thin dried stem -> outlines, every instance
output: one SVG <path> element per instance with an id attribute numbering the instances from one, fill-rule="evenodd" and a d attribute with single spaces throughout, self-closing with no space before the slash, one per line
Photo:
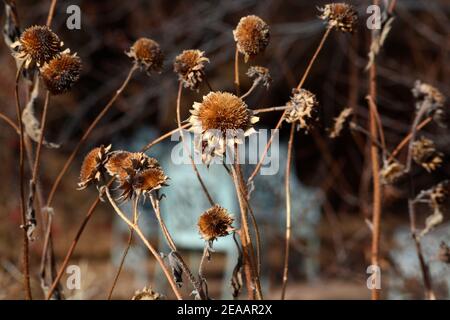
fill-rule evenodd
<path id="1" fill-rule="evenodd" d="M 240 96 L 240 84 L 239 65 L 239 52 L 237 46 L 236 47 L 235 51 L 234 68 L 234 77 L 235 77 L 234 81 L 236 93 L 237 96 Z"/>
<path id="2" fill-rule="evenodd" d="M 185 129 L 189 127 L 190 125 L 190 123 L 186 123 L 180 127 L 172 130 L 166 133 L 161 136 L 150 142 L 146 145 L 139 151 L 144 152 L 145 152 L 152 147 L 157 144 L 170 137 L 175 133 L 181 130 L 181 129 Z"/>
<path id="3" fill-rule="evenodd" d="M 14 123 L 14 121 L 4 114 L 0 112 L 0 119 L 4 120 L 9 126 L 15 130 L 18 135 L 20 135 L 20 130 L 18 126 Z"/>
<path id="4" fill-rule="evenodd" d="M 51 26 L 54 15 L 57 2 L 57 0 L 52 0 L 49 10 L 46 24 L 49 28 Z"/>
<path id="5" fill-rule="evenodd" d="M 160 225 L 161 230 L 169 246 L 172 251 L 177 251 L 177 248 L 165 224 L 161 216 L 159 201 L 156 196 L 152 194 L 151 196 L 150 194 L 150 198 L 154 212 L 158 221 Z"/>
<path id="6" fill-rule="evenodd" d="M 23 251 L 22 264 L 23 269 L 25 298 L 28 300 L 32 300 L 31 288 L 30 284 L 29 247 L 29 242 L 27 232 L 27 225 L 25 207 L 24 169 L 24 132 L 22 120 L 22 110 L 20 105 L 19 90 L 19 84 L 20 76 L 22 72 L 24 63 L 18 68 L 16 75 L 15 82 L 15 97 L 17 118 L 19 130 L 20 143 L 19 168 L 19 177 L 20 195 L 21 217 L 21 227 L 23 231 L 22 233 Z"/>
<path id="7" fill-rule="evenodd" d="M 287 109 L 289 107 L 283 106 L 275 106 L 277 107 L 262 108 L 258 109 L 254 109 L 252 110 L 254 114 L 264 113 L 278 111 L 283 111 Z"/>
<path id="8" fill-rule="evenodd" d="M 131 227 L 141 239 L 145 245 L 153 255 L 162 269 L 172 289 L 178 300 L 182 300 L 182 297 L 170 271 L 165 264 L 160 255 L 156 250 L 150 243 L 142 232 L 138 225 L 129 220 L 126 216 L 121 210 L 115 202 L 110 193 L 108 187 L 105 187 L 104 190 L 107 197 L 110 203 L 114 209 L 121 219 Z"/>
<path id="9" fill-rule="evenodd" d="M 187 145 L 185 141 L 183 130 L 181 128 L 181 116 L 180 112 L 181 106 L 181 96 L 183 87 L 181 81 L 179 85 L 177 97 L 177 105 L 176 110 L 178 129 L 179 129 L 183 147 L 186 153 L 187 153 L 191 163 L 192 168 L 194 171 L 204 193 L 210 203 L 211 206 L 214 206 L 214 202 L 201 176 L 197 168 L 190 151 L 190 146 Z"/>
<path id="10" fill-rule="evenodd" d="M 41 127 L 40 131 L 41 131 L 39 139 L 36 150 L 34 166 L 33 167 L 32 179 L 31 180 L 33 185 L 37 184 L 36 183 L 39 172 L 40 160 L 41 152 L 44 139 L 44 135 L 46 127 L 46 123 L 48 107 L 49 103 L 50 96 L 50 92 L 48 90 L 46 93 L 44 105 L 42 114 L 41 119 Z"/>
<path id="11" fill-rule="evenodd" d="M 291 126 L 289 139 L 288 144 L 285 177 L 285 183 L 286 205 L 286 218 L 285 241 L 285 252 L 283 273 L 282 286 L 281 296 L 281 300 L 284 300 L 285 298 L 288 276 L 289 260 L 289 254 L 291 234 L 291 202 L 290 183 L 290 179 L 292 156 L 292 149 L 293 145 L 295 128 L 296 124 L 294 122 Z"/>

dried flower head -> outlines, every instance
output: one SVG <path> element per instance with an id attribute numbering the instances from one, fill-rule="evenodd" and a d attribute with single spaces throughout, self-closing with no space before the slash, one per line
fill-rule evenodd
<path id="1" fill-rule="evenodd" d="M 339 117 L 334 118 L 334 123 L 333 127 L 330 131 L 329 136 L 331 138 L 335 138 L 339 137 L 342 132 L 348 125 L 350 121 L 350 117 L 354 111 L 350 108 L 346 108 L 341 111 L 341 113 L 337 116 Z"/>
<path id="2" fill-rule="evenodd" d="M 234 220 L 232 216 L 230 215 L 226 209 L 218 205 L 215 205 L 209 209 L 202 214 L 199 219 L 198 222 L 199 231 L 203 239 L 207 241 L 212 241 L 220 237 L 228 235 L 233 229 L 232 224 Z"/>
<path id="3" fill-rule="evenodd" d="M 246 73 L 248 77 L 254 79 L 254 83 L 258 84 L 261 82 L 263 86 L 264 86 L 268 89 L 272 81 L 272 79 L 270 75 L 269 69 L 261 66 L 251 66 Z"/>
<path id="4" fill-rule="evenodd" d="M 447 263 L 445 264 L 450 264 L 450 248 L 443 240 L 440 245 L 438 256 L 438 259 L 442 262 Z"/>
<path id="5" fill-rule="evenodd" d="M 133 45 L 130 49 L 126 54 L 133 59 L 135 64 L 137 64 L 140 68 L 148 73 L 152 71 L 157 72 L 161 72 L 163 64 L 164 59 L 164 55 L 160 48 L 159 44 L 155 41 L 151 39 L 147 38 L 139 38 Z"/>
<path id="6" fill-rule="evenodd" d="M 255 131 L 252 125 L 260 119 L 253 116 L 253 112 L 249 109 L 243 100 L 233 94 L 225 92 L 211 92 L 204 97 L 201 103 L 195 102 L 191 111 L 191 115 L 189 121 L 192 125 L 191 129 L 196 135 L 196 150 L 201 152 L 204 162 L 209 163 L 214 155 L 221 156 L 226 152 L 227 145 L 234 148 L 234 145 L 243 143 L 243 138 L 249 135 Z"/>
<path id="7" fill-rule="evenodd" d="M 432 116 L 435 122 L 441 126 L 446 128 L 449 118 L 449 114 L 448 110 L 444 109 L 445 97 L 438 89 L 431 85 L 417 80 L 413 89 L 412 90 L 413 95 L 416 99 L 416 108 L 417 110 L 425 106 L 427 109 L 426 116 Z"/>
<path id="8" fill-rule="evenodd" d="M 286 122 L 291 123 L 297 123 L 297 130 L 303 129 L 307 132 L 311 130 L 318 120 L 318 103 L 315 95 L 311 92 L 307 90 L 303 89 L 294 89 L 290 101 L 286 105 L 288 109 L 287 110 L 285 118 Z"/>
<path id="9" fill-rule="evenodd" d="M 269 43 L 270 35 L 269 27 L 262 19 L 254 15 L 250 15 L 245 17 L 241 18 L 236 28 L 233 32 L 234 38 L 236 42 L 238 51 L 244 55 L 246 63 L 250 57 L 252 57 L 265 50 L 265 49 Z"/>
<path id="10" fill-rule="evenodd" d="M 196 90 L 201 82 L 204 73 L 205 63 L 209 63 L 209 59 L 204 56 L 204 52 L 199 50 L 185 50 L 175 58 L 174 65 L 174 70 L 178 75 L 179 81 L 182 82 L 184 87 Z"/>
<path id="11" fill-rule="evenodd" d="M 137 290 L 131 300 L 164 300 L 165 298 L 165 296 L 152 290 L 152 288 L 149 288 L 145 287 L 141 290 Z"/>
<path id="12" fill-rule="evenodd" d="M 343 32 L 349 32 L 351 33 L 355 30 L 358 18 L 357 13 L 351 5 L 344 3 L 332 3 L 326 5 L 322 8 L 318 8 L 321 12 L 319 18 L 327 22 L 328 26 L 332 28 L 334 27 Z"/>
<path id="13" fill-rule="evenodd" d="M 392 184 L 398 181 L 405 173 L 405 166 L 396 160 L 394 159 L 390 161 L 385 161 L 381 170 L 380 173 L 381 180 L 383 184 Z"/>
<path id="14" fill-rule="evenodd" d="M 166 186 L 168 178 L 160 167 L 156 167 L 141 171 L 134 175 L 132 181 L 132 186 L 134 191 L 144 195 L 148 194 L 154 190 L 157 190 L 164 186 Z"/>
<path id="15" fill-rule="evenodd" d="M 52 95 L 58 95 L 69 91 L 72 87 L 79 79 L 82 65 L 81 64 L 81 60 L 76 54 L 71 54 L 67 51 L 66 51 L 52 59 L 40 69 L 41 76 L 46 87 Z"/>
<path id="16" fill-rule="evenodd" d="M 90 184 L 95 183 L 100 181 L 101 177 L 105 170 L 105 165 L 108 160 L 109 156 L 109 152 L 111 148 L 111 145 L 104 147 L 102 144 L 101 146 L 93 149 L 86 155 L 83 162 L 81 167 L 79 181 L 78 186 L 78 190 L 82 190 L 89 186 Z"/>
<path id="17" fill-rule="evenodd" d="M 443 154 L 435 149 L 435 145 L 433 141 L 422 136 L 421 138 L 413 143 L 412 156 L 415 162 L 420 165 L 429 172 L 433 171 L 442 164 L 443 160 L 442 159 Z"/>
<path id="18" fill-rule="evenodd" d="M 450 184 L 448 179 L 439 183 L 431 189 L 431 191 L 429 196 L 430 200 L 430 205 L 432 209 L 441 208 L 446 200 L 448 199 L 449 192 L 449 188 Z"/>
<path id="19" fill-rule="evenodd" d="M 25 61 L 24 67 L 27 68 L 31 65 L 35 65 L 40 66 L 49 61 L 59 53 L 63 44 L 55 33 L 51 29 L 46 26 L 33 26 L 24 30 L 19 40 L 10 45 L 11 47 L 17 51 L 15 57 L 20 60 Z"/>

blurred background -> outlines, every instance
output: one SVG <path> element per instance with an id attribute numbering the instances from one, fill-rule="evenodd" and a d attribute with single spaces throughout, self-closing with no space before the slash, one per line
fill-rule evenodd
<path id="1" fill-rule="evenodd" d="M 265 53 L 240 66 L 242 87 L 249 88 L 252 82 L 244 74 L 250 65 L 260 65 L 269 68 L 273 81 L 270 89 L 260 88 L 246 101 L 251 109 L 285 105 L 325 31 L 317 9 L 329 1 L 275 0 L 207 1 L 150 0 L 68 1 L 59 0 L 52 27 L 72 52 L 77 52 L 83 62 L 82 77 L 71 92 L 51 99 L 46 139 L 62 145 L 59 149 L 43 149 L 41 183 L 45 194 L 84 131 L 122 83 L 132 65 L 125 53 L 137 38 L 144 36 L 158 41 L 166 57 L 163 73 L 150 76 L 137 72 L 124 92 L 94 131 L 63 180 L 54 200 L 54 241 L 56 261 L 59 265 L 90 205 L 98 194 L 94 187 L 82 192 L 75 190 L 83 155 L 94 146 L 112 143 L 114 148 L 135 151 L 154 138 L 176 127 L 175 107 L 178 82 L 172 66 L 174 57 L 185 49 L 201 49 L 210 60 L 205 72 L 211 85 L 216 90 L 233 91 L 233 68 L 235 47 L 232 32 L 242 16 L 257 14 L 270 25 L 271 41 Z M 371 297 L 366 282 L 370 255 L 371 233 L 367 223 L 371 216 L 371 175 L 366 136 L 349 132 L 336 139 L 329 139 L 326 130 L 344 107 L 353 108 L 357 124 L 367 129 L 368 109 L 366 97 L 368 90 L 367 56 L 371 34 L 366 27 L 368 1 L 347 1 L 357 8 L 360 21 L 358 29 L 353 35 L 332 32 L 305 84 L 305 88 L 315 93 L 321 107 L 320 126 L 308 135 L 298 133 L 295 140 L 293 181 L 294 231 L 287 299 L 363 299 Z M 450 92 L 449 52 L 450 48 L 450 1 L 398 0 L 395 8 L 392 28 L 378 57 L 378 104 L 388 149 L 392 150 L 409 131 L 414 115 L 415 102 L 411 90 L 416 79 L 432 84 L 448 97 Z M 394 299 L 423 298 L 423 284 L 409 230 L 407 204 L 408 186 L 407 181 L 384 187 L 381 234 L 382 297 Z M 82 268 L 82 290 L 65 290 L 66 298 L 105 299 L 112 283 L 127 235 L 127 229 L 117 218 L 109 205 L 101 203 L 81 238 L 71 262 Z M 0 121 L 0 299 L 19 299 L 23 296 L 20 275 L 20 214 L 17 165 L 19 142 L 16 133 Z M 255 179 L 254 210 L 263 230 L 265 298 L 280 298 L 284 244 L 284 221 L 283 168 L 276 177 Z M 175 168 L 170 162 L 171 144 L 167 141 L 148 153 L 159 158 L 173 180 L 195 188 L 199 197 L 169 197 L 186 189 L 169 187 L 163 203 L 170 212 L 167 223 L 177 230 L 189 229 L 192 233 L 180 244 L 190 264 L 195 265 L 201 256 L 202 244 L 195 228 L 204 200 L 189 166 Z M 151 286 L 170 296 L 153 262 L 136 240 L 112 298 L 130 299 L 136 290 Z M 438 298 L 450 298 L 450 268 L 437 258 L 441 241 L 450 242 L 450 226 L 446 211 L 444 222 L 423 239 L 424 251 L 432 271 L 433 283 Z M 426 189 L 449 177 L 450 130 L 431 124 L 422 130 L 444 155 L 444 164 L 431 174 L 417 167 L 414 172 L 416 190 Z M 236 258 L 230 240 L 219 245 L 205 271 L 213 299 L 229 295 L 227 275 Z M 6 44 L 0 45 L 0 111 L 15 120 L 14 93 L 15 63 Z M 37 24 L 45 24 L 50 1 L 15 1 L 22 28 Z M 238 215 L 234 190 L 221 175 L 203 170 L 213 191 L 223 195 L 223 201 Z M 38 221 L 37 240 L 31 243 L 32 285 L 36 298 L 41 295 L 38 273 L 42 244 Z M 66 8 L 73 3 L 81 7 L 81 30 L 66 29 Z M 182 118 L 187 118 L 191 105 L 209 91 L 202 85 L 199 92 L 184 90 L 182 105 Z M 151 240 L 161 243 L 148 202 L 143 209 L 143 223 Z M 273 128 L 281 113 L 262 114 L 258 128 Z M 430 209 L 418 207 L 418 225 L 422 228 Z M 280 133 L 281 150 L 286 147 L 287 128 L 283 127 Z M 40 115 L 44 97 L 39 97 L 36 112 Z M 285 163 L 285 153 L 280 152 L 280 164 Z M 403 161 L 407 153 L 401 151 L 398 158 Z M 182 216 L 186 223 L 175 224 Z"/>

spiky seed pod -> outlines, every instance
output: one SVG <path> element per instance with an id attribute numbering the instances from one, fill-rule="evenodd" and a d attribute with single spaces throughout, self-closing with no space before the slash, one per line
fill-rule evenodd
<path id="1" fill-rule="evenodd" d="M 40 66 L 49 61 L 59 53 L 63 44 L 59 38 L 51 29 L 46 26 L 39 26 L 32 26 L 24 30 L 19 40 L 10 45 L 11 47 L 16 50 L 15 56 L 16 58 L 25 62 L 24 68 L 27 68 L 31 65 L 35 65 Z"/>
<path id="2" fill-rule="evenodd" d="M 179 82 L 180 80 L 185 88 L 189 88 L 193 90 L 197 90 L 198 86 L 202 82 L 202 78 L 204 73 L 205 64 L 209 63 L 209 59 L 204 56 L 204 52 L 199 50 L 185 50 L 175 58 L 174 65 L 174 72 L 178 73 Z"/>
<path id="3" fill-rule="evenodd" d="M 429 172 L 433 171 L 442 164 L 443 160 L 442 159 L 443 154 L 435 149 L 435 145 L 433 141 L 422 136 L 419 140 L 415 141 L 412 146 L 412 155 L 413 159 L 416 163 L 420 165 Z"/>
<path id="4" fill-rule="evenodd" d="M 149 288 L 145 287 L 141 290 L 137 290 L 131 300 L 165 300 L 166 298 L 165 296 L 152 290 L 152 288 Z"/>
<path id="5" fill-rule="evenodd" d="M 311 92 L 307 90 L 303 89 L 294 89 L 290 101 L 286 105 L 287 107 L 285 119 L 287 123 L 297 123 L 297 130 L 302 129 L 309 133 L 312 128 L 318 121 L 318 102 L 315 95 Z"/>
<path id="6" fill-rule="evenodd" d="M 226 209 L 218 205 L 215 205 L 203 213 L 200 217 L 198 221 L 199 232 L 202 237 L 205 241 L 212 241 L 220 237 L 228 235 L 233 229 L 232 224 L 234 220 L 232 216 L 228 212 Z"/>
<path id="7" fill-rule="evenodd" d="M 440 245 L 438 256 L 438 259 L 442 262 L 448 264 L 450 264 L 450 248 L 443 240 Z"/>
<path id="8" fill-rule="evenodd" d="M 416 99 L 416 109 L 420 109 L 426 103 L 427 113 L 426 111 L 427 116 L 432 116 L 435 122 L 442 127 L 447 127 L 449 118 L 449 112 L 444 106 L 446 99 L 444 95 L 435 87 L 429 84 L 421 82 L 420 80 L 417 80 L 413 89 L 412 90 L 413 95 Z"/>
<path id="9" fill-rule="evenodd" d="M 270 37 L 270 33 L 269 26 L 259 17 L 254 15 L 251 15 L 241 18 L 236 28 L 233 32 L 234 38 L 235 39 L 238 51 L 244 55 L 246 63 L 249 58 L 254 56 L 265 50 L 265 49 L 269 43 Z"/>
<path id="10" fill-rule="evenodd" d="M 152 71 L 160 73 L 162 69 L 164 59 L 164 55 L 158 43 L 152 39 L 146 38 L 141 38 L 137 40 L 126 54 L 133 59 L 134 63 L 138 65 L 141 69 L 147 72 L 148 74 Z"/>
<path id="11" fill-rule="evenodd" d="M 329 132 L 329 137 L 334 139 L 340 136 L 343 130 L 347 128 L 350 121 L 350 118 L 353 112 L 354 111 L 350 108 L 346 108 L 341 111 L 341 113 L 337 116 L 339 117 L 334 118 L 334 123 L 333 127 Z"/>
<path id="12" fill-rule="evenodd" d="M 272 79 L 270 75 L 269 69 L 261 66 L 251 66 L 246 73 L 248 77 L 254 79 L 254 82 L 260 83 L 268 89 L 271 83 L 272 83 Z"/>
<path id="13" fill-rule="evenodd" d="M 82 190 L 89 186 L 90 184 L 95 183 L 100 181 L 101 177 L 105 170 L 105 165 L 108 160 L 109 156 L 109 152 L 111 148 L 111 145 L 104 147 L 102 144 L 101 146 L 93 149 L 86 155 L 83 162 L 81 167 L 78 186 L 78 190 Z"/>
<path id="14" fill-rule="evenodd" d="M 351 5 L 344 3 L 330 3 L 319 9 L 321 13 L 319 18 L 327 22 L 328 26 L 333 28 L 333 27 L 343 32 L 348 32 L 352 33 L 356 28 L 358 18 L 357 13 Z"/>
<path id="15" fill-rule="evenodd" d="M 399 162 L 394 159 L 394 160 L 389 161 L 385 161 L 381 170 L 380 171 L 380 177 L 383 184 L 392 184 L 396 182 L 402 177 L 404 176 L 405 172 L 405 166 Z"/>
<path id="16" fill-rule="evenodd" d="M 159 168 L 152 168 L 144 170 L 140 172 L 135 175 L 132 182 L 132 186 L 135 192 L 138 192 L 146 195 L 155 190 L 157 190 L 164 186 L 167 186 L 167 182 L 168 178 L 162 169 L 158 167 Z"/>
<path id="17" fill-rule="evenodd" d="M 76 54 L 71 54 L 67 51 L 60 55 L 56 56 L 43 66 L 40 70 L 41 77 L 47 89 L 53 95 L 58 95 L 69 91 L 79 79 L 82 66 L 80 58 Z"/>
<path id="18" fill-rule="evenodd" d="M 191 111 L 191 115 L 188 121 L 192 124 L 191 130 L 196 136 L 196 151 L 201 152 L 203 161 L 208 164 L 214 156 L 223 156 L 226 151 L 227 145 L 232 148 L 236 144 L 243 144 L 243 138 L 255 132 L 253 126 L 260 118 L 253 116 L 253 112 L 249 109 L 243 100 L 233 94 L 225 92 L 211 92 L 204 97 L 201 103 L 195 102 Z"/>

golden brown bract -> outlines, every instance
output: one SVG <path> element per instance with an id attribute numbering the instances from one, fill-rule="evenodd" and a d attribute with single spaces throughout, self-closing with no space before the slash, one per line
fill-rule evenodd
<path id="1" fill-rule="evenodd" d="M 325 5 L 323 8 L 318 8 L 321 12 L 320 19 L 327 21 L 329 27 L 334 27 L 343 32 L 348 32 L 352 33 L 356 28 L 358 18 L 357 13 L 351 5 L 344 3 L 333 3 Z"/>
<path id="2" fill-rule="evenodd" d="M 133 178 L 133 184 L 132 184 L 134 191 L 139 192 L 145 195 L 149 193 L 154 190 L 160 189 L 162 186 L 166 186 L 168 178 L 160 167 L 153 168 L 147 169 L 136 174 Z"/>
<path id="3" fill-rule="evenodd" d="M 137 40 L 126 54 L 143 70 L 149 73 L 152 71 L 157 72 L 161 72 L 163 65 L 164 55 L 158 43 L 152 39 L 146 38 L 141 38 Z"/>
<path id="4" fill-rule="evenodd" d="M 412 155 L 413 159 L 416 163 L 420 165 L 429 172 L 433 171 L 441 165 L 443 161 L 442 157 L 442 153 L 436 150 L 435 145 L 433 141 L 422 136 L 419 140 L 415 141 L 412 146 Z"/>
<path id="5" fill-rule="evenodd" d="M 245 61 L 247 62 L 249 58 L 256 55 L 265 50 L 265 49 L 269 43 L 270 37 L 270 33 L 269 26 L 259 17 L 254 15 L 251 15 L 241 18 L 236 28 L 233 32 L 234 38 L 236 42 L 238 51 L 245 56 Z"/>
<path id="6" fill-rule="evenodd" d="M 208 241 L 212 241 L 219 237 L 227 236 L 233 229 L 232 224 L 234 220 L 232 216 L 228 212 L 226 209 L 218 205 L 215 205 L 203 213 L 200 217 L 198 221 L 199 232 L 204 240 Z"/>
<path id="7" fill-rule="evenodd" d="M 15 56 L 17 59 L 25 61 L 25 68 L 27 68 L 31 65 L 35 65 L 40 66 L 49 61 L 59 53 L 63 44 L 59 38 L 51 29 L 46 26 L 33 26 L 24 30 L 19 40 L 15 42 L 11 45 L 12 48 L 18 50 Z"/>
<path id="8" fill-rule="evenodd" d="M 48 91 L 53 95 L 58 95 L 69 91 L 79 79 L 82 66 L 80 58 L 76 54 L 72 54 L 65 52 L 60 55 L 53 58 L 40 69 L 41 77 Z"/>
<path id="9" fill-rule="evenodd" d="M 184 87 L 196 90 L 201 82 L 204 72 L 205 64 L 209 62 L 208 58 L 204 56 L 204 52 L 199 50 L 185 50 L 175 58 L 174 65 L 174 70 L 178 75 L 179 81 L 182 82 Z"/>
<path id="10" fill-rule="evenodd" d="M 104 167 L 109 157 L 109 150 L 111 149 L 111 145 L 104 147 L 102 144 L 101 146 L 93 149 L 86 155 L 82 164 L 80 172 L 78 187 L 79 190 L 83 190 L 91 184 L 100 181 L 102 173 L 105 171 Z"/>

